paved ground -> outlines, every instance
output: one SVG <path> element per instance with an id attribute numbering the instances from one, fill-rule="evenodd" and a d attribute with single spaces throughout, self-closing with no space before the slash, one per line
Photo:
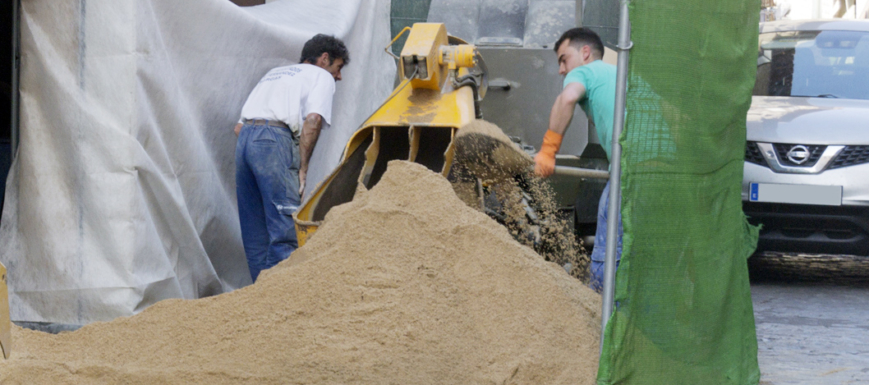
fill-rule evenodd
<path id="1" fill-rule="evenodd" d="M 869 258 L 830 257 L 797 255 L 767 255 L 760 258 L 751 258 L 752 290 L 759 349 L 759 361 L 762 374 L 761 385 L 805 384 L 869 384 Z"/>

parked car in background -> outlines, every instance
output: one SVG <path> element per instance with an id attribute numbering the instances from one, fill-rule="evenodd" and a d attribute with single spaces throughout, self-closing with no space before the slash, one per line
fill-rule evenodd
<path id="1" fill-rule="evenodd" d="M 762 225 L 758 251 L 849 254 L 869 256 L 869 20 L 840 20 L 782 21 L 762 23 L 760 27 L 757 78 L 747 122 L 747 137 L 742 198 L 750 223 Z"/>

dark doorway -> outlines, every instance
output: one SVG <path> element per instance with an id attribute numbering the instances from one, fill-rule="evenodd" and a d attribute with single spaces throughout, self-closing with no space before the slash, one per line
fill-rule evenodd
<path id="1" fill-rule="evenodd" d="M 1 2 L 0 7 L 0 214 L 2 212 L 5 195 L 6 180 L 12 159 L 11 143 L 12 115 L 12 96 L 13 58 L 14 4 L 16 0 Z"/>
<path id="2" fill-rule="evenodd" d="M 240 6 L 247 6 L 260 5 L 265 3 L 265 0 L 232 0 L 232 2 Z"/>

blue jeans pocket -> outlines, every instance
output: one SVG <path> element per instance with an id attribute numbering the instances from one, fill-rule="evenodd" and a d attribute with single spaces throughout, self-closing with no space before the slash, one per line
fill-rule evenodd
<path id="1" fill-rule="evenodd" d="M 278 141 L 274 133 L 272 132 L 271 127 L 263 126 L 254 126 L 256 129 L 251 132 L 251 136 L 250 141 L 256 144 L 276 144 Z"/>

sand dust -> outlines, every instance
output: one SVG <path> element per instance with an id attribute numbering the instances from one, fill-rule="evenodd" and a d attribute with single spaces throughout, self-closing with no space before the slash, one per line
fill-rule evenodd
<path id="1" fill-rule="evenodd" d="M 564 267 L 575 277 L 584 282 L 588 282 L 590 259 L 574 234 L 570 222 L 574 218 L 562 218 L 554 192 L 548 182 L 533 174 L 533 160 L 496 125 L 483 120 L 475 120 L 461 128 L 456 136 L 456 153 L 451 179 L 456 194 L 469 206 L 486 212 L 507 228 L 517 241 L 532 248 L 546 259 Z M 485 207 L 481 207 L 479 193 L 475 190 L 477 177 L 484 184 Z"/>
<path id="2" fill-rule="evenodd" d="M 419 165 L 395 161 L 372 191 L 361 192 L 353 202 L 333 208 L 318 232 L 286 261 L 263 273 L 255 285 L 214 297 L 196 300 L 165 300 L 135 316 L 86 326 L 77 331 L 54 335 L 17 328 L 13 330 L 15 349 L 10 360 L 0 362 L 0 384 L 531 384 L 593 384 L 597 368 L 600 297 L 564 271 L 513 240 L 504 227 L 458 200 L 447 180 Z"/>
<path id="3" fill-rule="evenodd" d="M 507 217 L 505 224 L 516 240 L 525 245 L 531 247 L 547 261 L 551 261 L 568 270 L 570 274 L 583 282 L 588 282 L 590 277 L 589 273 L 590 259 L 574 233 L 568 221 L 574 219 L 562 217 L 554 192 L 547 181 L 528 172 L 515 179 L 506 180 L 489 188 L 494 194 L 502 211 Z M 533 222 L 526 213 L 529 207 L 537 218 Z M 533 240 L 526 235 L 533 230 L 537 235 Z"/>
<path id="4" fill-rule="evenodd" d="M 455 162 L 465 166 L 475 176 L 482 179 L 486 183 L 497 183 L 505 179 L 510 179 L 514 175 L 523 173 L 533 165 L 533 161 L 530 156 L 523 151 L 507 137 L 499 127 L 489 122 L 477 119 L 459 129 L 455 139 L 456 145 Z"/>

